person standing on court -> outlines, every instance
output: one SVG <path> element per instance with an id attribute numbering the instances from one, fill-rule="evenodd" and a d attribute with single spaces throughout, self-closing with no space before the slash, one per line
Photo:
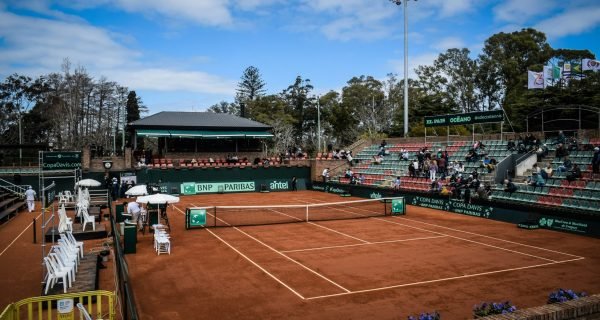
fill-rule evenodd
<path id="1" fill-rule="evenodd" d="M 291 181 L 291 185 L 292 191 L 297 191 L 297 180 L 296 176 L 293 176 L 292 180 Z"/>
<path id="2" fill-rule="evenodd" d="M 30 213 L 35 210 L 35 202 L 36 192 L 31 188 L 33 187 L 29 186 L 25 193 L 27 205 L 28 207 L 28 212 L 30 212 Z"/>
<path id="3" fill-rule="evenodd" d="M 329 175 L 329 168 L 325 168 L 322 173 L 322 178 L 324 183 L 326 183 L 328 181 Z"/>
<path id="4" fill-rule="evenodd" d="M 131 215 L 132 217 L 132 222 L 136 223 L 138 227 L 138 229 L 142 230 L 142 222 L 140 219 L 141 209 L 139 203 L 138 203 L 134 201 L 126 204 L 127 208 L 127 213 Z"/>

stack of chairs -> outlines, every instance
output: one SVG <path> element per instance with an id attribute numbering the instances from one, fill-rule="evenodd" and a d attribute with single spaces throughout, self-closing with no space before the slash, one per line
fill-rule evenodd
<path id="1" fill-rule="evenodd" d="M 44 293 L 47 294 L 49 289 L 55 285 L 57 281 L 62 280 L 64 294 L 67 293 L 67 288 L 70 288 L 75 280 L 75 278 L 80 260 L 83 256 L 84 249 L 83 242 L 76 241 L 71 232 L 68 231 L 61 234 L 61 239 L 58 240 L 57 245 L 53 245 L 47 256 L 43 258 L 43 262 L 46 268 L 46 283 Z"/>
<path id="2" fill-rule="evenodd" d="M 171 250 L 170 236 L 166 231 L 166 226 L 161 224 L 153 224 L 154 234 L 154 248 L 158 256 L 162 253 L 166 253 L 170 254 Z"/>

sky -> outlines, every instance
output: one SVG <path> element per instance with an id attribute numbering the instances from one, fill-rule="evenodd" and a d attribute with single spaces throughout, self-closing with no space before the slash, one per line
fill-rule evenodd
<path id="1" fill-rule="evenodd" d="M 0 79 L 16 72 L 34 77 L 52 72 L 60 72 L 64 58 L 68 58 L 73 66 L 82 66 L 96 79 L 104 77 L 136 91 L 152 114 L 161 111 L 202 111 L 221 101 L 233 101 L 237 84 L 244 70 L 249 66 L 258 67 L 265 82 L 268 95 L 278 93 L 289 86 L 297 76 L 311 80 L 315 95 L 342 89 L 348 80 L 355 76 L 368 75 L 383 80 L 389 72 L 403 75 L 404 6 L 381 0 L 0 0 Z M 475 58 L 481 51 L 484 41 L 495 33 L 517 31 L 523 28 L 532 27 L 544 32 L 552 48 L 587 49 L 600 56 L 600 0 L 419 0 L 408 2 L 409 75 L 414 75 L 414 67 L 431 64 L 440 53 L 450 48 L 468 48 Z"/>

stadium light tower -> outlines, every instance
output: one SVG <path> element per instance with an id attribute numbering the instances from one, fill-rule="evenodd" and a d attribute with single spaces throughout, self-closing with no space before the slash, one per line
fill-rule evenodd
<path id="1" fill-rule="evenodd" d="M 408 31 L 407 8 L 407 4 L 409 0 L 403 0 L 405 1 L 397 0 L 388 0 L 397 5 L 404 4 L 404 136 L 407 137 L 408 133 Z"/>

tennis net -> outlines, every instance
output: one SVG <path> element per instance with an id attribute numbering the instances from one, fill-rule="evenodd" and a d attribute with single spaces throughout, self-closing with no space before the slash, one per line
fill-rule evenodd
<path id="1" fill-rule="evenodd" d="M 315 221 L 336 220 L 353 219 L 386 216 L 391 214 L 392 200 L 397 199 L 402 199 L 400 196 L 395 198 L 389 198 L 358 200 L 338 202 L 294 205 L 239 206 L 216 206 L 196 208 L 206 210 L 206 223 L 203 227 L 224 227 L 260 225 L 291 223 Z"/>

